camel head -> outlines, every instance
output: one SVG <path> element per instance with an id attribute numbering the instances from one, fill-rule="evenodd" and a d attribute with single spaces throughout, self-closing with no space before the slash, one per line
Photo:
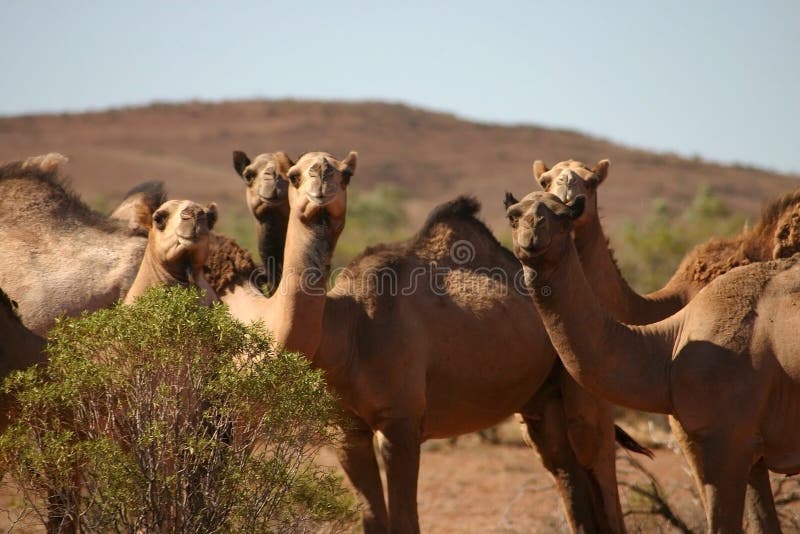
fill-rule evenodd
<path id="1" fill-rule="evenodd" d="M 351 151 L 344 160 L 339 161 L 329 154 L 322 152 L 312 152 L 302 155 L 288 173 L 290 185 L 288 198 L 292 214 L 297 213 L 303 222 L 308 224 L 318 220 L 320 216 L 328 218 L 336 238 L 344 227 L 347 202 L 346 189 L 357 165 L 357 153 Z"/>
<path id="2" fill-rule="evenodd" d="M 287 174 L 293 163 L 287 154 L 280 151 L 273 153 L 264 153 L 257 156 L 251 161 L 245 153 L 237 150 L 233 152 L 233 162 L 234 168 L 244 181 L 247 186 L 246 197 L 248 206 L 254 217 L 262 222 L 271 210 L 279 210 L 288 216 L 288 191 L 289 185 Z"/>
<path id="3" fill-rule="evenodd" d="M 578 196 L 582 195 L 586 197 L 585 208 L 582 216 L 575 224 L 580 225 L 589 220 L 597 217 L 597 188 L 606 178 L 610 162 L 607 158 L 598 162 L 593 169 L 580 162 L 572 160 L 561 161 L 549 169 L 542 160 L 535 161 L 533 165 L 533 173 L 535 178 L 544 190 L 558 196 L 564 203 L 569 203 Z"/>
<path id="4" fill-rule="evenodd" d="M 209 234 L 218 217 L 216 204 L 212 203 L 204 207 L 189 200 L 170 200 L 161 205 L 152 215 L 152 227 L 149 233 L 147 254 L 153 255 L 152 259 L 172 273 L 183 275 L 189 271 L 200 272 L 207 259 L 209 247 Z"/>
<path id="5" fill-rule="evenodd" d="M 507 210 L 506 214 L 512 229 L 513 251 L 524 266 L 540 269 L 544 266 L 553 266 L 560 260 L 572 239 L 571 234 L 574 222 L 583 214 L 585 203 L 585 195 L 578 195 L 565 204 L 558 196 L 548 192 L 535 191 L 527 195 L 519 202 L 511 203 L 514 199 L 508 194 L 506 198 Z"/>

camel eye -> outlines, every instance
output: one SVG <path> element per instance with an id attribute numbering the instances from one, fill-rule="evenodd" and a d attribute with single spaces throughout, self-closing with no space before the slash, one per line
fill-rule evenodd
<path id="1" fill-rule="evenodd" d="M 157 229 L 162 230 L 165 228 L 168 215 L 165 211 L 158 211 L 153 214 L 153 221 Z"/>
<path id="2" fill-rule="evenodd" d="M 255 176 L 255 172 L 251 170 L 249 170 L 244 173 L 244 177 L 248 184 L 252 182 L 254 180 Z"/>

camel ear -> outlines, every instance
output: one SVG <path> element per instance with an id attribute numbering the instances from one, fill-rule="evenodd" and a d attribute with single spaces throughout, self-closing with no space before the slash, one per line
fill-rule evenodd
<path id="1" fill-rule="evenodd" d="M 278 151 L 274 153 L 274 157 L 278 164 L 280 172 L 284 174 L 295 164 L 286 153 L 282 151 Z"/>
<path id="2" fill-rule="evenodd" d="M 542 174 L 543 174 L 549 170 L 545 163 L 541 160 L 535 160 L 532 167 L 533 171 L 533 175 L 536 180 L 539 181 Z"/>
<path id="3" fill-rule="evenodd" d="M 566 204 L 569 209 L 569 215 L 572 220 L 576 220 L 583 214 L 585 206 L 585 195 L 578 195 L 570 203 Z"/>
<path id="4" fill-rule="evenodd" d="M 607 176 L 608 171 L 610 164 L 610 159 L 604 159 L 599 161 L 592 170 L 593 176 L 589 180 L 592 184 L 596 186 L 600 184 L 604 181 Z"/>
<path id="5" fill-rule="evenodd" d="M 211 231 L 218 220 L 218 209 L 216 203 L 212 202 L 206 206 L 205 210 L 207 222 L 208 229 Z"/>
<path id="6" fill-rule="evenodd" d="M 340 169 L 340 171 L 343 175 L 344 179 L 344 184 L 348 185 L 350 180 L 354 174 L 356 168 L 358 156 L 357 152 L 354 151 L 350 151 L 347 156 L 342 162 Z"/>
<path id="7" fill-rule="evenodd" d="M 247 155 L 243 151 L 235 150 L 233 153 L 233 164 L 234 168 L 239 175 L 244 178 L 243 172 L 246 167 L 250 165 L 251 161 Z"/>
<path id="8" fill-rule="evenodd" d="M 169 215 L 167 210 L 160 209 L 155 211 L 152 216 L 153 224 L 158 230 L 163 231 L 166 225 L 167 220 Z"/>
<path id="9" fill-rule="evenodd" d="M 505 197 L 503 203 L 506 210 L 512 205 L 519 203 L 519 200 L 516 199 L 513 194 L 509 192 L 505 192 Z"/>

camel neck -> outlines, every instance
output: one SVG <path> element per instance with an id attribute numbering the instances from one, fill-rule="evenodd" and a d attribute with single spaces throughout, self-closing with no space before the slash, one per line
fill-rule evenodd
<path id="1" fill-rule="evenodd" d="M 676 331 L 669 325 L 660 324 L 643 327 L 630 327 L 618 322 L 601 306 L 584 274 L 575 247 L 570 239 L 565 244 L 565 249 L 558 262 L 552 269 L 531 277 L 530 268 L 526 268 L 526 279 L 532 280 L 533 298 L 553 344 L 568 371 L 578 383 L 590 391 L 616 404 L 650 412 L 669 413 L 671 403 L 668 382 L 668 368 Z"/>
<path id="2" fill-rule="evenodd" d="M 131 304 L 135 298 L 141 296 L 149 288 L 158 285 L 182 285 L 186 286 L 190 285 L 192 279 L 204 278 L 202 272 L 193 272 L 188 263 L 180 262 L 180 264 L 167 266 L 153 258 L 153 255 L 148 247 L 145 252 L 142 262 L 132 285 L 125 297 L 123 304 Z"/>
<path id="3" fill-rule="evenodd" d="M 593 217 L 575 230 L 574 241 L 585 275 L 601 303 L 619 320 L 631 324 L 647 324 L 656 322 L 675 313 L 685 305 L 683 293 L 672 286 L 666 287 L 656 292 L 643 296 L 634 291 L 622 276 L 613 258 L 598 217 Z"/>
<path id="4" fill-rule="evenodd" d="M 276 342 L 287 349 L 304 353 L 308 358 L 313 358 L 321 341 L 331 256 L 335 245 L 335 235 L 327 214 L 323 211 L 311 222 L 300 220 L 300 215 L 293 212 L 288 223 L 284 256 L 284 266 L 280 284 L 271 299 L 272 320 L 268 324 L 272 331 Z"/>
<path id="5" fill-rule="evenodd" d="M 275 290 L 279 283 L 282 275 L 288 220 L 288 215 L 276 211 L 270 211 L 261 219 L 256 221 L 256 225 L 258 244 L 258 251 L 266 273 L 268 294 Z"/>

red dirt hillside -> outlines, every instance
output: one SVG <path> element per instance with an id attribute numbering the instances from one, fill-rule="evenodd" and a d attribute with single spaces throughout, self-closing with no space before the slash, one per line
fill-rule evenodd
<path id="1" fill-rule="evenodd" d="M 699 183 L 707 183 L 734 210 L 751 216 L 757 214 L 763 201 L 800 185 L 795 177 L 738 166 L 725 166 L 629 148 L 574 132 L 527 126 L 501 126 L 464 121 L 452 115 L 385 103 L 336 103 L 305 101 L 245 101 L 216 103 L 161 104 L 78 114 L 38 115 L 0 118 L 0 160 L 7 161 L 49 151 L 59 151 L 71 157 L 69 171 L 74 186 L 86 199 L 113 199 L 144 178 L 166 180 L 171 195 L 202 201 L 214 200 L 220 203 L 221 214 L 244 211 L 243 187 L 231 166 L 231 150 L 243 149 L 250 154 L 281 149 L 295 156 L 304 151 L 322 149 L 342 157 L 349 149 L 359 150 L 359 165 L 353 186 L 366 189 L 380 183 L 397 185 L 409 193 L 412 222 L 418 223 L 434 204 L 460 193 L 475 193 L 484 205 L 484 216 L 496 230 L 503 231 L 501 200 L 505 189 L 521 195 L 535 188 L 530 170 L 533 159 L 543 159 L 550 164 L 569 157 L 591 163 L 606 156 L 612 160 L 611 174 L 601 193 L 601 208 L 608 223 L 615 225 L 625 218 L 638 219 L 649 209 L 651 198 L 660 197 L 675 206 L 692 199 Z"/>

